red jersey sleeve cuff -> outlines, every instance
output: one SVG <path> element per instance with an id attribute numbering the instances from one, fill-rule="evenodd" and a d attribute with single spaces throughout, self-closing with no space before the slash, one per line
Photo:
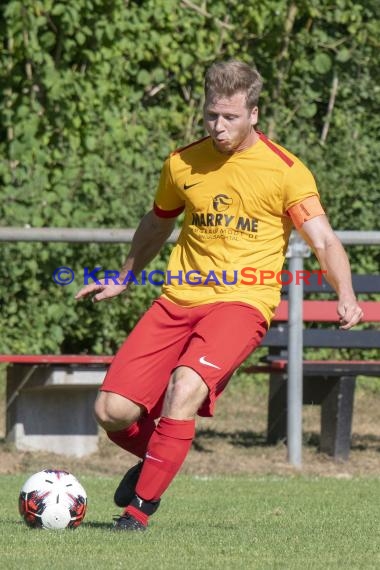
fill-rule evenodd
<path id="1" fill-rule="evenodd" d="M 165 218 L 171 218 L 176 217 L 181 214 L 184 210 L 185 206 L 182 206 L 173 210 L 164 210 L 162 209 L 154 202 L 153 206 L 154 212 L 158 217 Z"/>

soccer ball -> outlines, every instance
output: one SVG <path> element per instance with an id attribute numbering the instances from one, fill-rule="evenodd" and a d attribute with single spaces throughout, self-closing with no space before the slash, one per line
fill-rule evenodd
<path id="1" fill-rule="evenodd" d="M 61 470 L 46 469 L 31 476 L 22 486 L 19 497 L 19 511 L 24 520 L 29 527 L 53 530 L 59 530 L 78 527 L 84 519 L 87 506 L 87 496 L 85 490 L 79 482 L 71 473 Z"/>

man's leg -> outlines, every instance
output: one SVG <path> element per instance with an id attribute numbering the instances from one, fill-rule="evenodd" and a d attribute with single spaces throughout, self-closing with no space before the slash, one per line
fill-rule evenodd
<path id="1" fill-rule="evenodd" d="M 146 444 L 155 428 L 154 419 L 160 415 L 163 400 L 171 372 L 175 366 L 187 340 L 189 327 L 187 310 L 165 300 L 157 300 L 140 320 L 116 354 L 105 378 L 95 406 L 95 414 L 98 422 L 106 431 L 110 439 L 118 445 L 142 458 L 146 450 Z"/>
<path id="2" fill-rule="evenodd" d="M 105 429 L 109 439 L 122 448 L 138 457 L 143 458 L 149 441 L 156 426 L 154 420 L 150 415 L 144 414 L 142 407 L 119 395 L 111 392 L 100 392 L 95 407 L 95 412 L 98 423 Z M 140 462 L 128 470 L 120 482 L 114 494 L 114 501 L 117 506 L 121 507 L 125 507 L 131 502 L 135 494 L 135 487 L 142 468 L 142 462 Z"/>
<path id="3" fill-rule="evenodd" d="M 147 524 L 149 515 L 155 511 L 159 503 L 159 499 L 170 484 L 181 467 L 191 446 L 195 433 L 195 415 L 208 394 L 208 388 L 200 376 L 190 368 L 184 366 L 176 369 L 171 377 L 165 399 L 161 418 L 149 442 L 141 472 L 136 487 L 136 496 L 120 518 L 116 525 L 122 530 L 130 528 L 132 517 L 140 523 L 142 530 Z"/>
<path id="4" fill-rule="evenodd" d="M 137 494 L 147 500 L 158 500 L 167 488 L 185 460 L 195 434 L 195 415 L 208 394 L 208 388 L 200 376 L 193 370 L 187 367 L 179 367 L 173 373 L 168 387 L 161 418 L 149 442 L 144 464 L 136 489 Z"/>
<path id="5" fill-rule="evenodd" d="M 106 431 L 109 438 L 116 444 L 140 458 L 144 457 L 148 442 L 155 428 L 154 419 L 160 416 L 165 393 L 171 373 L 175 366 L 186 342 L 190 328 L 187 310 L 165 300 L 160 300 L 154 302 L 130 334 L 115 356 L 106 376 L 96 403 L 95 412 L 98 422 Z M 115 492 L 114 499 L 117 505 L 123 507 L 129 504 L 134 495 L 135 485 L 141 469 L 141 462 L 129 470 L 124 476 Z"/>
<path id="6" fill-rule="evenodd" d="M 119 446 L 140 458 L 142 458 L 146 452 L 147 444 L 155 428 L 155 423 L 153 418 L 149 415 L 144 413 L 144 408 L 124 397 L 111 392 L 100 392 L 95 405 L 95 414 L 98 422 L 105 430 L 109 439 Z"/>

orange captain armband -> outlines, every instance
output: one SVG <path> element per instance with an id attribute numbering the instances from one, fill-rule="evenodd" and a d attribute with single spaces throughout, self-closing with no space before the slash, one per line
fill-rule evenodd
<path id="1" fill-rule="evenodd" d="M 307 198 L 296 204 L 287 210 L 288 215 L 290 216 L 294 225 L 297 230 L 307 221 L 315 217 L 326 214 L 321 204 L 318 196 L 311 196 Z"/>

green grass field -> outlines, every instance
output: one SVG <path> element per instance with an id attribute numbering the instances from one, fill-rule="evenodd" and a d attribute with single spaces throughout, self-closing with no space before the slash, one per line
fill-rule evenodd
<path id="1" fill-rule="evenodd" d="M 28 529 L 20 519 L 17 508 L 18 493 L 23 482 L 31 473 L 21 476 L 5 475 L 0 477 L 1 514 L 0 521 L 1 568 L 7 569 L 115 569 L 119 568 L 148 570 L 195 569 L 248 569 L 269 570 L 280 569 L 367 570 L 380 568 L 379 527 L 379 478 L 359 478 L 347 479 L 291 477 L 201 477 L 179 476 L 165 496 L 160 509 L 152 519 L 148 532 L 135 534 L 110 532 L 110 520 L 118 512 L 112 503 L 112 493 L 117 482 L 114 478 L 81 476 L 76 474 L 88 492 L 89 506 L 85 521 L 79 529 L 56 532 Z"/>

